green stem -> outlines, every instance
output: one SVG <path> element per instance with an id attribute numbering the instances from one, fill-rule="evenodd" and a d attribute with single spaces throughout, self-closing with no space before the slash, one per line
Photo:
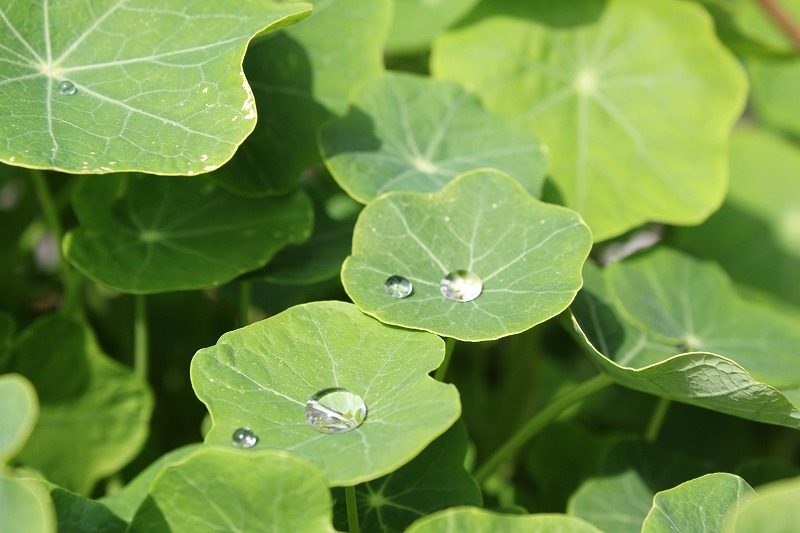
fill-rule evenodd
<path id="1" fill-rule="evenodd" d="M 148 377 L 148 370 L 149 356 L 147 314 L 145 295 L 137 294 L 134 297 L 135 308 L 134 313 L 134 373 L 146 381 Z"/>
<path id="2" fill-rule="evenodd" d="M 566 409 L 590 395 L 612 384 L 613 380 L 605 374 L 600 374 L 582 383 L 555 400 L 533 417 L 490 457 L 476 472 L 475 479 L 479 484 L 483 484 L 488 478 L 493 473 L 505 462 L 509 460 L 519 449 L 560 415 Z"/>
<path id="3" fill-rule="evenodd" d="M 657 438 L 664 421 L 669 408 L 671 404 L 671 400 L 661 397 L 652 414 L 645 432 L 644 438 L 646 442 L 653 443 Z"/>
<path id="4" fill-rule="evenodd" d="M 241 281 L 240 284 L 239 307 L 239 328 L 249 324 L 249 315 L 251 303 L 251 281 Z"/>
<path id="5" fill-rule="evenodd" d="M 445 355 L 443 360 L 439 368 L 435 371 L 434 375 L 434 379 L 439 381 L 443 381 L 446 375 L 448 369 L 452 354 L 454 350 L 457 341 L 453 338 L 447 337 L 445 340 Z"/>
<path id="6" fill-rule="evenodd" d="M 348 519 L 349 533 L 360 533 L 359 519 L 358 516 L 356 494 L 354 486 L 347 486 L 345 489 L 346 506 Z"/>

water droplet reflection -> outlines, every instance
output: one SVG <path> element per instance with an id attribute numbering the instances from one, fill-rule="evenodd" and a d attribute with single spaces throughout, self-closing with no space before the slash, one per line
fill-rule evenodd
<path id="1" fill-rule="evenodd" d="M 257 442 L 258 438 L 251 429 L 245 426 L 234 431 L 232 438 L 232 444 L 237 447 L 244 448 L 249 448 L 254 446 Z"/>
<path id="2" fill-rule="evenodd" d="M 77 93 L 77 89 L 75 85 L 71 82 L 67 80 L 60 82 L 57 90 L 59 95 L 73 95 Z"/>
<path id="3" fill-rule="evenodd" d="M 398 275 L 393 275 L 386 279 L 384 286 L 384 290 L 387 295 L 391 297 L 400 299 L 408 296 L 412 293 L 413 289 L 411 282 L 407 279 Z"/>
<path id="4" fill-rule="evenodd" d="M 319 391 L 308 400 L 305 406 L 305 412 L 307 423 L 316 430 L 322 433 L 339 433 L 348 432 L 360 426 L 367 416 L 367 407 L 361 397 L 343 388 L 330 388 Z"/>
<path id="5" fill-rule="evenodd" d="M 440 284 L 440 292 L 446 298 L 458 302 L 467 302 L 475 299 L 481 294 L 482 288 L 482 282 L 480 278 L 472 272 L 465 270 L 456 270 L 446 275 L 442 280 Z"/>

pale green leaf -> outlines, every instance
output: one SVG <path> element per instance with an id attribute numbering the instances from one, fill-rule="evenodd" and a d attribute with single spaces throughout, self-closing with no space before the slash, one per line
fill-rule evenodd
<path id="1" fill-rule="evenodd" d="M 513 128 L 503 120 L 486 112 L 476 97 L 452 82 L 398 73 L 393 73 L 376 79 L 361 87 L 354 97 L 348 115 L 327 124 L 320 132 L 320 147 L 326 164 L 339 184 L 356 200 L 366 204 L 384 192 L 397 191 L 435 192 L 459 174 L 479 168 L 495 168 L 514 177 L 534 196 L 540 195 L 547 160 L 545 150 L 535 138 Z"/>
<path id="2" fill-rule="evenodd" d="M 285 244 L 301 242 L 309 236 L 312 216 L 310 200 L 300 191 L 281 197 L 245 198 L 232 194 L 204 177 L 178 177 L 167 179 L 152 176 L 123 174 L 113 176 L 87 177 L 76 190 L 72 201 L 81 225 L 67 234 L 64 244 L 65 255 L 76 268 L 99 283 L 123 292 L 148 293 L 217 286 L 264 265 Z"/>
<path id="3" fill-rule="evenodd" d="M 477 171 L 461 175 L 439 192 L 431 194 L 397 192 L 384 195 L 367 206 L 361 213 L 354 232 L 352 255 L 345 262 L 341 276 L 347 293 L 361 310 L 386 323 L 429 331 L 462 340 L 475 341 L 494 339 L 523 331 L 558 314 L 570 303 L 581 284 L 580 270 L 591 246 L 591 234 L 578 214 L 563 207 L 543 203 L 532 197 L 512 178 L 497 171 Z M 459 302 L 444 298 L 439 288 L 443 277 L 455 270 L 469 270 L 482 280 L 482 292 L 475 300 Z M 391 298 L 384 290 L 384 281 L 393 274 L 403 276 L 412 283 L 413 293 L 404 299 Z"/>
<path id="4" fill-rule="evenodd" d="M 785 130 L 795 135 L 800 134 L 800 107 L 796 98 L 798 84 L 800 84 L 800 59 L 793 57 L 780 59 L 754 56 L 747 59 L 747 64 L 752 86 L 751 97 L 754 111 L 758 117 L 766 123 Z"/>
<path id="5" fill-rule="evenodd" d="M 733 19 L 739 30 L 750 38 L 778 52 L 793 52 L 795 47 L 790 36 L 765 6 L 760 0 L 723 0 L 723 2 L 729 4 L 733 15 Z M 800 0 L 781 0 L 775 4 L 779 10 L 791 21 L 800 20 Z"/>
<path id="6" fill-rule="evenodd" d="M 265 447 L 289 450 L 319 467 L 330 485 L 351 485 L 383 476 L 408 462 L 455 421 L 461 411 L 455 387 L 434 381 L 426 375 L 441 363 L 444 355 L 444 342 L 432 334 L 389 327 L 363 314 L 354 305 L 340 302 L 316 302 L 291 308 L 273 317 L 223 335 L 215 346 L 197 351 L 191 366 L 192 383 L 198 396 L 209 408 L 214 425 L 206 436 L 206 442 L 231 446 L 232 436 L 238 428 L 249 427 L 259 439 L 254 449 Z M 318 432 L 306 422 L 305 404 L 317 391 L 339 386 L 361 397 L 367 406 L 366 420 L 358 427 L 348 432 L 326 434 Z"/>
<path id="7" fill-rule="evenodd" d="M 695 4 L 670 0 L 610 0 L 598 21 L 574 25 L 562 20 L 551 26 L 535 19 L 491 18 L 440 37 L 433 46 L 432 69 L 437 76 L 456 80 L 480 95 L 488 109 L 508 118 L 546 143 L 552 152 L 551 173 L 561 199 L 585 217 L 597 242 L 614 236 L 650 220 L 679 224 L 698 224 L 721 204 L 725 189 L 727 140 L 731 126 L 741 111 L 746 97 L 746 80 L 734 57 L 717 41 L 709 15 Z M 594 12 L 598 2 L 583 0 L 571 2 L 567 18 L 582 20 L 587 12 Z"/>
<path id="8" fill-rule="evenodd" d="M 5 374 L 0 376 L 0 411 L 3 415 L 2 425 L 0 425 L 0 465 L 6 463 L 11 459 L 23 448 L 35 425 L 39 414 L 39 405 L 35 389 L 28 379 L 18 374 Z"/>
<path id="9" fill-rule="evenodd" d="M 597 528 L 579 518 L 556 514 L 516 515 L 503 514 L 472 507 L 457 507 L 436 513 L 420 519 L 407 529 L 405 533 L 483 533 L 491 531 L 493 533 L 602 533 Z"/>
<path id="10" fill-rule="evenodd" d="M 429 47 L 431 40 L 442 31 L 449 27 L 478 3 L 478 0 L 394 0 L 394 14 L 391 28 L 386 46 L 388 54 L 406 54 L 421 51 Z"/>
<path id="11" fill-rule="evenodd" d="M 797 504 L 800 499 L 800 477 L 772 483 L 759 487 L 757 496 L 750 499 L 733 514 L 726 523 L 725 533 L 796 533 L 798 524 L 798 517 Z"/>
<path id="12" fill-rule="evenodd" d="M 33 168 L 50 168 L 77 173 L 103 173 L 115 171 L 142 171 L 160 174 L 191 174 L 211 170 L 224 164 L 254 128 L 256 115 L 255 101 L 240 65 L 248 43 L 255 34 L 278 29 L 309 15 L 309 4 L 281 4 L 265 0 L 233 4 L 223 0 L 197 0 L 171 6 L 152 0 L 117 1 L 55 0 L 48 2 L 13 0 L 0 8 L 0 140 L 0 161 Z"/>
<path id="13" fill-rule="evenodd" d="M 16 474 L 0 466 L 0 531 L 18 533 L 53 533 L 57 532 L 55 508 L 44 483 L 38 479 L 24 474 Z"/>
<path id="14" fill-rule="evenodd" d="M 166 467 L 155 479 L 147 497 L 135 515 L 128 531 L 135 533 L 168 531 L 174 533 L 199 533 L 227 531 L 252 532 L 267 531 L 301 533 L 335 533 L 331 523 L 331 502 L 325 479 L 317 469 L 296 456 L 276 450 L 245 451 L 211 446 L 203 446 L 182 460 Z"/>

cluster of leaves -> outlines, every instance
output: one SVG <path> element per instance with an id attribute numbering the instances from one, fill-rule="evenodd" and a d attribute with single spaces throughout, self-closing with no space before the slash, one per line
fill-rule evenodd
<path id="1" fill-rule="evenodd" d="M 608 531 L 791 531 L 800 485 L 800 284 L 800 110 L 794 90 L 800 83 L 798 0 L 766 9 L 757 0 L 447 0 L 188 1 L 178 6 L 149 1 L 10 0 L 0 10 L 0 342 L 0 531 L 358 531 Z M 367 419 L 353 431 L 323 435 L 307 423 L 303 408 L 314 394 L 334 386 L 349 390 L 367 403 Z M 455 302 L 440 293 L 441 278 L 458 269 L 476 274 L 483 284 L 476 299 Z M 383 288 L 390 276 L 403 276 L 414 287 L 408 297 L 392 298 Z M 246 426 L 258 437 L 251 449 L 232 446 L 232 435 Z"/>

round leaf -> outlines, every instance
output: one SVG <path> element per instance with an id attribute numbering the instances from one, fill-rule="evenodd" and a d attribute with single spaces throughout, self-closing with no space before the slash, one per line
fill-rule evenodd
<path id="1" fill-rule="evenodd" d="M 772 483 L 759 487 L 758 496 L 747 501 L 731 516 L 726 525 L 725 533 L 791 533 L 797 529 L 797 503 L 800 499 L 800 477 Z"/>
<path id="2" fill-rule="evenodd" d="M 264 450 L 248 453 L 238 450 L 204 446 L 184 459 L 165 468 L 154 481 L 147 498 L 134 516 L 128 531 L 134 533 L 157 531 L 169 531 L 173 533 L 216 533 L 222 531 L 273 531 L 305 533 L 332 533 L 330 492 L 321 473 L 299 457 L 275 450 Z"/>
<path id="3" fill-rule="evenodd" d="M 395 6 L 391 29 L 386 46 L 388 52 L 392 54 L 405 54 L 421 51 L 429 47 L 431 40 L 442 31 L 450 26 L 477 4 L 479 0 L 395 0 Z"/>
<path id="4" fill-rule="evenodd" d="M 209 408 L 214 425 L 206 436 L 206 442 L 230 445 L 234 430 L 248 426 L 259 439 L 255 446 L 284 449 L 300 456 L 321 468 L 330 485 L 352 485 L 387 474 L 410 460 L 458 418 L 461 409 L 454 386 L 439 383 L 426 375 L 443 361 L 444 342 L 432 334 L 388 327 L 364 315 L 353 305 L 340 302 L 317 302 L 291 308 L 271 318 L 223 335 L 215 346 L 198 351 L 191 364 L 192 383 L 198 396 Z M 361 397 L 368 408 L 366 420 L 357 428 L 347 433 L 320 434 L 308 424 L 304 413 L 306 402 L 319 391 L 339 386 Z"/>
<path id="5" fill-rule="evenodd" d="M 618 235 L 649 220 L 680 224 L 698 224 L 719 206 L 724 196 L 727 171 L 725 153 L 730 129 L 745 103 L 746 81 L 734 57 L 717 41 L 709 15 L 692 2 L 621 0 L 610 0 L 598 21 L 574 25 L 562 21 L 552 26 L 533 20 L 494 17 L 441 37 L 433 44 L 432 69 L 436 75 L 455 80 L 478 93 L 489 110 L 509 118 L 544 141 L 552 149 L 552 177 L 566 205 L 582 213 L 598 241 Z M 570 2 L 570 17 L 579 20 L 598 6 L 594 0 Z"/>
<path id="6" fill-rule="evenodd" d="M 244 273 L 264 265 L 280 249 L 289 243 L 303 241 L 310 233 L 312 210 L 309 199 L 299 191 L 285 197 L 253 198 L 239 197 L 200 177 L 179 177 L 167 179 L 143 175 L 116 175 L 85 178 L 75 192 L 73 202 L 80 225 L 65 236 L 64 249 L 68 260 L 86 275 L 102 284 L 123 292 L 148 293 L 205 288 L 222 284 Z"/>
<path id="7" fill-rule="evenodd" d="M 57 532 L 56 521 L 56 515 L 53 503 L 43 482 L 35 478 L 14 474 L 0 467 L 0 531 L 27 533 L 53 533 Z"/>
<path id="8" fill-rule="evenodd" d="M 581 285 L 580 269 L 591 247 L 591 234 L 578 214 L 563 207 L 542 203 L 526 193 L 515 180 L 497 171 L 478 171 L 460 176 L 439 192 L 430 194 L 396 192 L 384 195 L 367 206 L 361 213 L 354 232 L 352 255 L 343 263 L 342 278 L 347 293 L 362 310 L 386 323 L 425 330 L 462 340 L 475 341 L 494 339 L 523 331 L 558 314 L 571 302 Z M 444 276 L 454 270 L 469 270 L 482 280 L 482 293 L 473 301 L 457 302 L 442 297 L 440 283 Z M 390 298 L 384 291 L 385 279 L 398 274 L 412 281 L 413 293 L 405 299 Z"/>
<path id="9" fill-rule="evenodd" d="M 436 192 L 460 173 L 479 168 L 496 168 L 513 176 L 534 196 L 539 195 L 544 177 L 546 158 L 543 148 L 536 139 L 515 129 L 483 109 L 477 98 L 454 83 L 404 74 L 388 74 L 362 87 L 355 96 L 349 114 L 328 124 L 320 131 L 320 147 L 327 166 L 340 185 L 356 200 L 366 204 L 384 192 L 397 191 Z"/>
<path id="10" fill-rule="evenodd" d="M 0 161 L 33 168 L 52 168 L 68 172 L 101 173 L 116 171 L 140 171 L 162 174 L 191 174 L 211 170 L 224 164 L 254 128 L 256 115 L 254 97 L 240 67 L 246 46 L 254 34 L 283 27 L 310 14 L 308 4 L 259 1 L 233 5 L 223 0 L 195 1 L 168 9 L 154 0 L 110 1 L 85 6 L 66 0 L 39 3 L 12 2 L 0 11 L 5 26 L 0 36 L 0 133 Z"/>
<path id="11" fill-rule="evenodd" d="M 3 423 L 0 427 L 0 465 L 11 459 L 23 448 L 35 425 L 39 414 L 39 405 L 35 390 L 30 382 L 24 376 L 13 374 L 0 375 L 0 411 L 3 415 Z"/>
<path id="12" fill-rule="evenodd" d="M 496 533 L 601 533 L 595 527 L 579 518 L 556 514 L 517 515 L 501 514 L 473 507 L 458 507 L 439 512 L 420 519 L 407 529 L 405 533 L 482 533 L 490 531 Z"/>

